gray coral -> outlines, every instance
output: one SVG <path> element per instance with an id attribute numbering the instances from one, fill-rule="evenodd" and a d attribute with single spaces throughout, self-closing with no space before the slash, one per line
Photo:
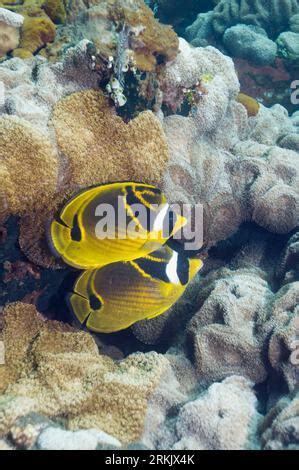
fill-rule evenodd
<path id="1" fill-rule="evenodd" d="M 221 35 L 231 26 L 241 23 L 259 26 L 265 29 L 270 37 L 274 37 L 284 30 L 288 29 L 290 18 L 298 12 L 298 0 L 221 0 L 219 4 L 215 7 L 213 17 L 212 24 L 215 32 Z"/>

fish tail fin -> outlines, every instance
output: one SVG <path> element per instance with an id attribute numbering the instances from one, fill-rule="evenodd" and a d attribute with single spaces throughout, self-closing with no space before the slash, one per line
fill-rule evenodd
<path id="1" fill-rule="evenodd" d="M 62 224 L 55 220 L 53 220 L 50 227 L 50 236 L 49 238 L 50 242 L 50 246 L 53 252 L 56 257 L 63 257 L 63 255 L 67 250 L 67 249 L 72 242 L 71 233 L 71 229 L 65 225 Z"/>

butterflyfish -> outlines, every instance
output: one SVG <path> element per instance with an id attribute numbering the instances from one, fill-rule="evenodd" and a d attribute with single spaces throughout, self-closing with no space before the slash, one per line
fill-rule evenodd
<path id="1" fill-rule="evenodd" d="M 65 263 L 75 268 L 88 270 L 98 268 L 114 262 L 133 260 L 141 257 L 160 248 L 165 242 L 185 225 L 187 219 L 174 211 L 168 203 L 165 195 L 157 187 L 147 184 L 127 182 L 100 185 L 84 190 L 70 200 L 62 209 L 56 218 L 51 222 L 49 235 L 50 243 L 55 255 L 62 258 Z"/>
<path id="2" fill-rule="evenodd" d="M 134 323 L 141 320 L 154 318 L 169 309 L 181 296 L 189 283 L 202 267 L 203 263 L 201 259 L 188 257 L 181 249 L 176 250 L 166 244 L 154 252 L 134 260 L 117 262 L 110 264 L 98 269 L 84 271 L 76 281 L 72 292 L 67 297 L 70 308 L 78 321 L 94 332 L 112 333 L 127 328 Z"/>

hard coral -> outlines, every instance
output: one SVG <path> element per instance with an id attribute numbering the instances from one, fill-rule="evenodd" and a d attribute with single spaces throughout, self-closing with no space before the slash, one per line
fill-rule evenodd
<path id="1" fill-rule="evenodd" d="M 17 303 L 6 306 L 5 313 L 4 341 L 6 350 L 6 364 L 0 368 L 1 383 L 0 408 L 0 435 L 5 435 L 19 416 L 25 413 L 36 412 L 52 418 L 64 417 L 67 427 L 74 430 L 82 428 L 97 428 L 106 431 L 126 443 L 136 440 L 141 434 L 149 396 L 158 384 L 166 362 L 162 356 L 154 353 L 132 355 L 117 364 L 107 357 L 99 354 L 93 338 L 87 333 L 77 331 L 63 323 L 43 320 L 32 305 Z"/>
<path id="2" fill-rule="evenodd" d="M 156 184 L 160 183 L 168 158 L 168 149 L 163 138 L 161 125 L 151 112 L 145 112 L 140 114 L 126 125 L 121 118 L 116 116 L 106 99 L 100 92 L 89 90 L 70 95 L 62 100 L 55 106 L 50 123 L 54 128 L 59 149 L 68 158 L 69 176 L 72 185 L 91 185 L 100 181 L 104 183 L 116 180 L 140 180 Z"/>
<path id="3" fill-rule="evenodd" d="M 273 0 L 267 1 L 263 0 L 259 0 L 252 2 L 252 0 L 221 0 L 214 9 L 212 23 L 215 32 L 221 34 L 229 27 L 239 23 L 250 24 L 262 27 L 272 36 L 276 36 L 287 28 L 291 17 L 298 12 L 298 4 L 297 0 Z"/>
<path id="4" fill-rule="evenodd" d="M 156 63 L 156 58 L 159 57 L 166 62 L 170 61 L 176 57 L 178 49 L 178 39 L 175 33 L 170 26 L 161 25 L 154 17 L 152 10 L 141 0 L 136 0 L 133 5 L 127 0 L 116 0 L 111 2 L 109 11 L 111 18 L 115 21 L 119 21 L 123 22 L 129 26 L 133 33 L 132 40 L 132 48 L 135 52 L 135 58 L 137 67 L 145 71 L 150 71 L 154 70 Z"/>
<path id="5" fill-rule="evenodd" d="M 0 135 L 2 136 L 0 148 L 0 168 L 1 186 L 8 204 L 7 213 L 22 215 L 20 245 L 29 258 L 42 265 L 53 266 L 54 262 L 47 249 L 44 237 L 46 221 L 64 200 L 79 188 L 110 181 L 133 180 L 159 184 L 168 160 L 168 150 L 161 126 L 157 118 L 150 112 L 141 113 L 138 117 L 126 124 L 115 114 L 105 98 L 99 91 L 88 90 L 72 94 L 58 102 L 53 111 L 46 134 L 40 132 L 23 119 L 11 116 L 0 118 Z M 55 140 L 50 136 L 54 130 Z M 63 159 L 58 157 L 59 151 Z"/>
<path id="6" fill-rule="evenodd" d="M 5 192 L 8 206 L 9 213 L 23 215 L 31 212 L 48 204 L 56 188 L 58 173 L 58 161 L 51 143 L 46 136 L 37 131 L 28 124 L 25 120 L 12 116 L 0 117 L 0 166 L 1 190 Z"/>
<path id="7" fill-rule="evenodd" d="M 66 19 L 66 13 L 65 0 L 46 0 L 43 4 L 43 8 L 46 13 L 49 17 L 54 23 L 64 23 Z"/>
<path id="8" fill-rule="evenodd" d="M 14 49 L 18 46 L 19 42 L 19 30 L 22 25 L 24 20 L 23 16 L 19 15 L 8 10 L 4 8 L 2 8 L 0 3 L 0 58 L 10 51 Z"/>
<path id="9" fill-rule="evenodd" d="M 55 38 L 56 30 L 55 26 L 51 20 L 46 16 L 39 17 L 26 17 L 22 28 L 22 32 L 20 46 L 21 49 L 31 52 L 32 54 L 38 51 L 48 43 L 53 42 Z"/>

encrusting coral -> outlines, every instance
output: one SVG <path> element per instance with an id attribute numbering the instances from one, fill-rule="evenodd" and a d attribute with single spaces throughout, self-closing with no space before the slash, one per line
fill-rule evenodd
<path id="1" fill-rule="evenodd" d="M 52 20 L 43 9 L 47 2 L 39 0 L 24 0 L 21 5 L 19 2 L 0 2 L 0 7 L 5 7 L 4 10 L 12 15 L 14 14 L 23 18 L 20 31 L 20 43 L 17 42 L 10 50 L 13 50 L 13 55 L 17 57 L 26 58 L 30 57 L 48 44 L 54 41 L 56 34 L 56 29 Z"/>
<path id="2" fill-rule="evenodd" d="M 47 321 L 37 314 L 34 306 L 20 303 L 7 305 L 4 313 L 5 323 L 3 336 L 5 347 L 5 365 L 0 367 L 0 432 L 1 436 L 5 435 L 18 417 L 26 413 L 36 412 L 52 418 L 63 418 L 68 429 L 97 428 L 110 433 L 125 443 L 131 442 L 139 438 L 142 432 L 148 398 L 158 384 L 167 360 L 161 355 L 154 353 L 132 355 L 117 364 L 107 356 L 99 354 L 96 343 L 88 333 L 76 331 L 68 325 L 59 322 Z"/>

